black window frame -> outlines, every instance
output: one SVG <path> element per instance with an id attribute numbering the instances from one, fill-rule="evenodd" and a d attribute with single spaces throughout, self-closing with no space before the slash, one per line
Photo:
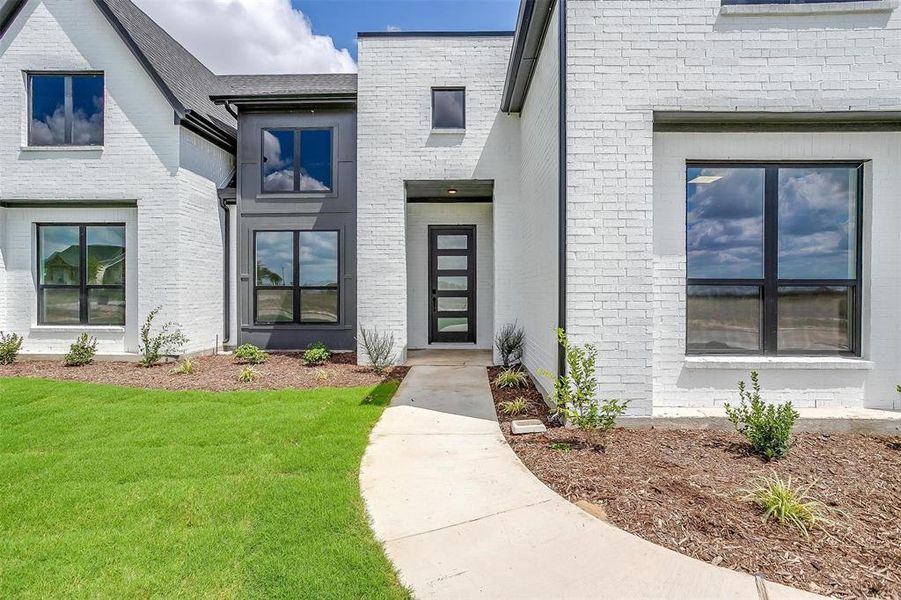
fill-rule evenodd
<path id="1" fill-rule="evenodd" d="M 276 327 L 283 326 L 314 326 L 333 327 L 340 326 L 342 322 L 342 306 L 341 231 L 336 229 L 260 229 L 253 232 L 253 320 L 255 325 L 259 325 Z M 305 286 L 300 283 L 300 239 L 302 233 L 336 233 L 336 261 L 337 265 L 336 284 L 331 286 Z M 257 257 L 257 236 L 261 233 L 293 233 L 293 260 L 292 285 L 272 286 L 259 285 L 257 270 L 258 266 Z M 304 290 L 335 290 L 337 294 L 337 317 L 334 322 L 318 321 L 302 321 L 302 314 L 301 295 Z M 293 321 L 261 321 L 258 317 L 258 294 L 260 290 L 269 290 L 292 291 L 292 308 L 294 317 Z"/>
<path id="2" fill-rule="evenodd" d="M 104 146 L 105 142 L 106 100 L 106 79 L 104 71 L 27 71 L 27 146 L 36 148 L 81 147 L 100 148 Z M 33 108 L 33 79 L 42 77 L 64 77 L 64 106 L 66 125 L 64 134 L 69 139 L 61 144 L 34 144 L 32 140 Z M 99 142 L 91 144 L 75 144 L 73 139 L 74 106 L 72 81 L 73 77 L 100 77 L 102 81 L 103 95 L 103 104 L 101 113 L 100 136 Z"/>
<path id="3" fill-rule="evenodd" d="M 467 104 L 466 97 L 466 88 L 463 86 L 446 86 L 442 87 L 431 87 L 431 122 L 433 130 L 445 130 L 462 131 L 466 130 L 466 108 Z M 463 92 L 462 123 L 460 127 L 440 127 L 436 125 L 435 120 L 436 116 L 435 103 L 436 92 Z"/>
<path id="4" fill-rule="evenodd" d="M 336 186 L 336 178 L 335 127 L 318 126 L 314 127 L 276 127 L 262 127 L 260 131 L 260 193 L 264 195 L 313 195 L 334 194 Z M 324 190 L 300 190 L 301 173 L 302 131 L 329 131 L 331 142 L 329 161 L 329 168 L 331 176 L 330 186 Z M 266 190 L 265 181 L 266 174 L 265 149 L 265 134 L 272 131 L 289 131 L 293 133 L 293 188 L 289 190 Z"/>
<path id="5" fill-rule="evenodd" d="M 688 232 L 688 170 L 694 168 L 726 169 L 731 168 L 764 169 L 763 246 L 763 278 L 757 279 L 691 278 L 687 276 L 688 235 L 685 240 L 686 272 L 685 355 L 792 356 L 835 356 L 860 357 L 862 353 L 863 253 L 865 160 L 849 161 L 828 161 L 766 161 L 762 162 L 732 161 L 687 161 L 685 167 L 686 178 L 684 231 Z M 844 168 L 857 169 L 855 279 L 778 279 L 778 225 L 779 169 Z M 828 286 L 849 287 L 851 303 L 848 313 L 850 350 L 843 351 L 823 350 L 779 350 L 778 345 L 778 293 L 780 287 L 804 287 L 815 288 Z M 759 287 L 761 302 L 759 348 L 754 350 L 723 349 L 690 349 L 688 336 L 689 318 L 687 307 L 688 291 L 691 286 L 732 287 Z"/>
<path id="6" fill-rule="evenodd" d="M 37 319 L 38 326 L 53 326 L 120 327 L 125 327 L 127 320 L 127 255 L 128 251 L 127 242 L 127 224 L 118 222 L 106 223 L 96 223 L 47 222 L 35 224 L 36 248 Z M 87 253 L 87 227 L 119 227 L 124 230 L 126 237 L 126 259 L 122 266 L 123 274 L 121 285 L 106 285 L 88 284 Z M 43 284 L 43 273 L 41 239 L 41 230 L 45 227 L 79 227 L 79 284 L 75 285 L 59 284 Z M 89 323 L 89 292 L 96 289 L 122 290 L 125 307 L 126 315 L 121 324 L 111 325 L 97 325 Z M 79 324 L 47 322 L 43 317 L 44 289 L 79 289 Z"/>

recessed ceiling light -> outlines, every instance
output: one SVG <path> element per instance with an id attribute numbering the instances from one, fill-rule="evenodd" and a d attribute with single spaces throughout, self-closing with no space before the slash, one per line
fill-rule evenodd
<path id="1" fill-rule="evenodd" d="M 721 180 L 723 176 L 702 175 L 695 178 L 687 183 L 694 184 L 709 184 Z"/>
<path id="2" fill-rule="evenodd" d="M 458 190 L 454 188 L 450 188 L 446 191 L 450 195 L 456 195 L 458 192 Z"/>

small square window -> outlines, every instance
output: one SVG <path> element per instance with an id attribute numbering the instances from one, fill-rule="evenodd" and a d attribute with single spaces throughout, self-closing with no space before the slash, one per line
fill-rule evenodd
<path id="1" fill-rule="evenodd" d="M 461 88 L 433 88 L 432 93 L 432 129 L 465 129 L 465 90 Z"/>
<path id="2" fill-rule="evenodd" d="M 277 129 L 267 128 L 263 130 L 262 147 L 262 193 L 327 193 L 333 190 L 333 131 L 329 129 Z"/>
<path id="3" fill-rule="evenodd" d="M 104 122 L 104 77 L 100 74 L 67 75 L 63 74 L 31 74 L 29 80 L 29 146 L 99 146 L 103 144 Z"/>

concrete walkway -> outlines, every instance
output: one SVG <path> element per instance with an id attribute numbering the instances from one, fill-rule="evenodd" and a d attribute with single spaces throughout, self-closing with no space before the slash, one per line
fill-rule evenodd
<path id="1" fill-rule="evenodd" d="M 525 468 L 507 444 L 497 424 L 485 369 L 480 367 L 414 366 L 374 431 L 360 473 L 362 491 L 377 539 L 382 541 L 403 582 L 419 598 L 505 598 L 630 599 L 643 598 L 692 599 L 760 598 L 754 578 L 698 561 L 647 542 L 593 517 L 551 491 Z M 810 594 L 767 582 L 766 591 L 771 600 L 817 598 Z"/>

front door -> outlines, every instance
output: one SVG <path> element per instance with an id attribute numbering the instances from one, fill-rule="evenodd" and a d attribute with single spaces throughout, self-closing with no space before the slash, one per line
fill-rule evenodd
<path id="1" fill-rule="evenodd" d="M 430 291 L 429 322 L 429 343 L 476 343 L 476 229 L 475 225 L 457 226 L 434 226 L 429 226 L 429 287 Z"/>

